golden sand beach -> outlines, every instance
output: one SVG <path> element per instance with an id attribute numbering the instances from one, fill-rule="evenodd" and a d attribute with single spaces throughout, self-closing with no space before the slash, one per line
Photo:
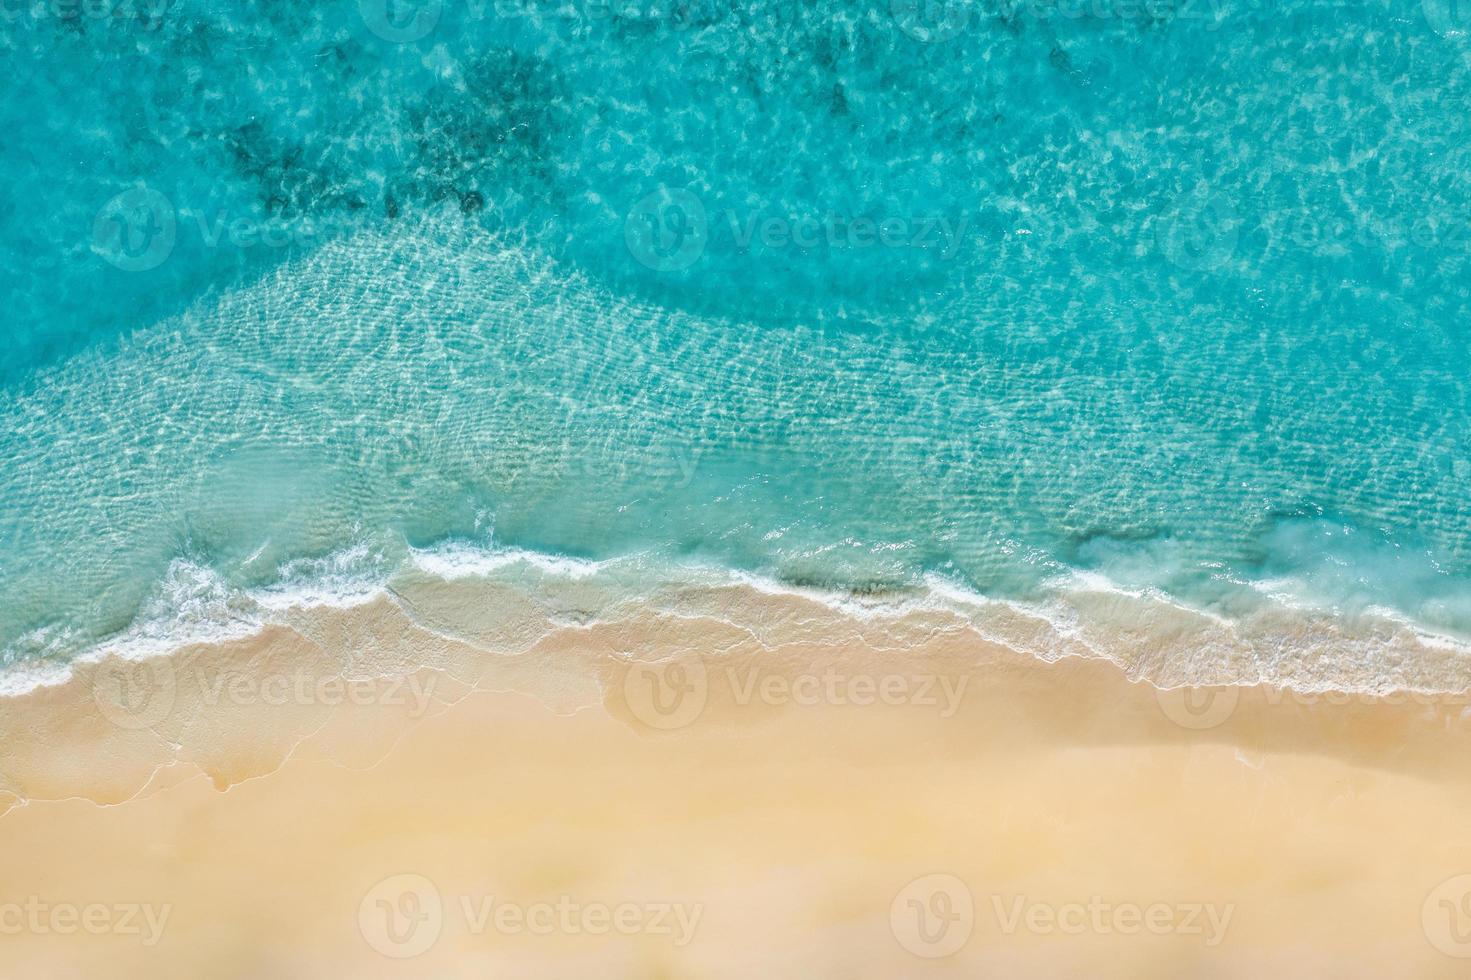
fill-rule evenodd
<path id="1" fill-rule="evenodd" d="M 108 659 L 76 670 L 68 682 L 5 701 L 0 840 L 0 956 L 12 975 L 151 977 L 1220 977 L 1461 977 L 1471 970 L 1471 779 L 1464 697 L 1309 697 L 1263 688 L 1164 691 L 1129 680 L 1115 663 L 1071 657 L 1050 663 L 939 632 L 900 648 L 871 645 L 862 629 L 776 644 L 736 639 L 723 625 L 650 616 L 554 631 L 518 655 L 494 656 L 426 631 L 382 598 L 351 610 L 320 610 L 313 639 L 287 627 L 134 665 Z M 345 666 L 372 639 L 376 680 Z"/>

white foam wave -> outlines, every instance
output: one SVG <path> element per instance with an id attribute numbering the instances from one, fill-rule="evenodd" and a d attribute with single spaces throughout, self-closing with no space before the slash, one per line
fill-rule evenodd
<path id="1" fill-rule="evenodd" d="M 514 547 L 498 548 L 476 546 L 465 542 L 447 542 L 433 547 L 409 550 L 412 565 L 424 572 L 448 580 L 488 576 L 520 564 L 545 575 L 576 580 L 588 578 L 611 566 L 613 561 L 595 561 L 547 554 Z"/>
<path id="2" fill-rule="evenodd" d="M 408 550 L 397 564 L 361 542 L 321 558 L 288 562 L 272 586 L 237 588 L 203 565 L 177 560 L 133 625 L 75 658 L 82 662 L 110 655 L 136 659 L 165 655 L 186 646 L 234 641 L 317 608 L 347 609 L 382 597 L 405 602 L 394 582 L 405 575 L 462 586 L 477 581 L 545 601 L 544 634 L 568 625 L 567 606 L 549 599 L 559 588 L 574 586 L 579 624 L 634 615 L 641 609 L 672 618 L 728 619 L 740 629 L 762 628 L 763 600 L 798 599 L 827 611 L 815 627 L 842 638 L 844 621 L 867 637 L 886 635 L 902 646 L 908 624 L 955 631 L 1051 662 L 1070 655 L 1112 660 L 1133 677 L 1163 686 L 1266 683 L 1308 693 L 1458 692 L 1471 688 L 1471 644 L 1426 630 L 1385 609 L 1353 624 L 1271 602 L 1251 620 L 1239 621 L 1180 603 L 1156 590 L 1126 588 L 1092 571 L 1057 578 L 1045 600 L 1029 601 L 989 596 L 941 574 L 927 574 L 913 587 L 888 593 L 862 594 L 790 584 L 770 575 L 664 560 L 647 553 L 599 561 L 458 541 Z M 66 679 L 68 667 L 54 661 L 20 663 L 0 674 L 0 696 L 13 696 Z M 27 637 L 29 647 L 54 646 L 65 639 L 56 629 Z M 751 602 L 716 601 L 709 594 L 734 589 L 746 593 Z"/>

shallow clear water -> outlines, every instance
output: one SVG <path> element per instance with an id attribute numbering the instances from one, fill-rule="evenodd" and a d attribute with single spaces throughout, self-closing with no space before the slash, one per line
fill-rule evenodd
<path id="1" fill-rule="evenodd" d="M 6 661 L 70 657 L 132 624 L 230 619 L 257 592 L 286 582 L 389 581 L 412 553 L 447 543 L 746 570 L 802 587 L 910 596 L 945 586 L 1054 612 L 1110 654 L 1165 624 L 1158 612 L 1080 602 L 1083 594 L 1195 611 L 1231 634 L 1259 675 L 1326 660 L 1353 635 L 1354 684 L 1389 631 L 1471 638 L 1471 354 L 1471 41 L 1454 5 L 1200 2 L 1044 4 L 617 2 L 118 3 L 66 15 L 17 3 L 0 20 L 8 92 L 0 102 L 0 277 L 9 301 L 10 342 L 0 350 L 0 648 Z M 1205 670 L 1215 647 L 1194 642 L 1186 658 Z"/>

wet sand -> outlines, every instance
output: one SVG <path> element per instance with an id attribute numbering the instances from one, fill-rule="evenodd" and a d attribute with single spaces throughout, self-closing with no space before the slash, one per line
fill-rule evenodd
<path id="1" fill-rule="evenodd" d="M 113 661 L 79 671 L 69 683 L 3 702 L 0 771 L 0 952 L 11 976 L 716 977 L 1077 976 L 1104 977 L 1463 977 L 1471 954 L 1471 730 L 1464 698 L 1308 698 L 1260 688 L 1161 692 L 1105 662 L 1071 658 L 1049 663 L 939 633 L 900 649 L 869 646 L 860 632 L 768 645 L 707 623 L 644 619 L 557 632 L 515 656 L 490 656 L 401 622 L 390 602 L 329 614 L 311 641 L 289 628 L 125 668 Z M 376 674 L 397 650 L 397 676 L 345 683 L 343 653 L 372 634 Z"/>

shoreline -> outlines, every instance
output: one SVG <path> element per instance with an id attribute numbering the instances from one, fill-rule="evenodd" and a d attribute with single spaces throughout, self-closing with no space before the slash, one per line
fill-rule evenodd
<path id="1" fill-rule="evenodd" d="M 362 976 L 579 975 L 598 962 L 615 976 L 913 976 L 1194 975 L 1459 975 L 1456 903 L 1471 887 L 1471 843 L 1459 829 L 1471 796 L 1471 777 L 1458 762 L 1471 740 L 1465 696 L 1388 699 L 1294 695 L 1259 687 L 1161 691 L 1100 660 L 1065 657 L 1050 663 L 916 623 L 908 646 L 883 633 L 803 623 L 791 597 L 768 608 L 790 635 L 779 645 L 713 620 L 650 615 L 560 630 L 514 655 L 496 655 L 428 633 L 383 599 L 318 617 L 313 639 L 288 629 L 142 664 L 104 663 L 5 712 L 0 859 L 9 872 L 0 896 L 0 950 L 36 972 L 104 970 L 115 976 L 309 974 L 342 963 Z M 146 698 L 107 700 L 129 683 L 125 668 L 170 665 Z M 61 934 L 73 911 L 100 926 Z"/>
<path id="2" fill-rule="evenodd" d="M 296 563 L 316 575 L 291 574 L 271 585 L 252 588 L 229 586 L 212 570 L 177 561 L 160 587 L 164 594 L 125 629 L 63 660 L 52 657 L 16 661 L 0 670 L 0 703 L 69 682 L 75 668 L 115 658 L 140 663 L 204 646 L 226 646 L 282 628 L 297 629 L 314 616 L 328 617 L 385 600 L 401 605 L 406 616 L 420 623 L 418 604 L 440 605 L 443 595 L 478 587 L 484 595 L 457 602 L 492 604 L 510 594 L 517 606 L 544 612 L 541 627 L 524 622 L 520 633 L 475 636 L 476 617 L 422 623 L 448 640 L 464 639 L 486 652 L 516 652 L 565 627 L 565 617 L 588 624 L 651 613 L 723 618 L 738 629 L 763 629 L 764 605 L 807 604 L 820 617 L 841 628 L 841 621 L 887 622 L 908 639 L 905 621 L 939 617 L 944 628 L 968 631 L 977 644 L 1009 647 L 1046 663 L 1066 656 L 1112 661 L 1131 677 L 1164 689 L 1204 686 L 1267 686 L 1314 695 L 1471 694 L 1471 642 L 1431 631 L 1387 609 L 1348 618 L 1296 606 L 1268 607 L 1239 623 L 1160 594 L 1123 588 L 1094 573 L 1077 573 L 1079 590 L 1032 602 L 988 596 L 929 572 L 912 586 L 877 592 L 821 588 L 707 563 L 675 562 L 640 554 L 598 560 L 448 541 L 428 548 L 408 548 L 399 565 L 384 571 L 383 558 L 357 545 L 321 559 Z M 1260 649 L 1276 644 L 1288 649 L 1286 662 L 1262 662 Z"/>
<path id="3" fill-rule="evenodd" d="M 101 645 L 87 657 L 57 666 L 31 687 L 0 692 L 0 814 L 14 802 L 79 797 L 112 804 L 149 790 L 161 772 L 193 766 L 220 788 L 273 773 L 303 742 L 344 714 L 369 709 L 390 725 L 408 725 L 449 710 L 470 693 L 488 690 L 529 695 L 560 715 L 600 709 L 640 730 L 664 732 L 729 716 L 734 724 L 803 707 L 923 706 L 947 722 L 997 676 L 1056 679 L 1105 691 L 1142 688 L 1152 718 L 1140 723 L 1138 705 L 1123 713 L 1139 739 L 1159 739 L 1158 720 L 1203 735 L 1254 718 L 1320 710 L 1362 722 L 1405 711 L 1441 726 L 1460 725 L 1471 691 L 1308 689 L 1263 683 L 1161 685 L 1139 667 L 1094 654 L 1078 643 L 1042 654 L 992 639 L 966 606 L 939 590 L 898 600 L 827 593 L 731 572 L 650 579 L 650 595 L 623 596 L 624 575 L 600 576 L 619 565 L 507 550 L 427 555 L 418 574 L 381 587 L 354 582 L 348 592 L 278 591 L 255 608 L 272 618 L 240 619 L 196 642 Z M 79 736 L 110 763 L 105 779 L 70 757 Z M 698 682 L 698 695 L 668 713 L 659 702 Z M 633 683 L 650 693 L 651 703 L 633 711 Z"/>

